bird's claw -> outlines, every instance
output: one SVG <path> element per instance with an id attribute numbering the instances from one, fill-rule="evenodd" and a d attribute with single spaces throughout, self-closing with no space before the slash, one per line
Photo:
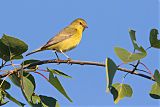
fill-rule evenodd
<path id="1" fill-rule="evenodd" d="M 60 59 L 58 58 L 59 59 L 55 59 L 55 60 L 57 63 L 58 66 L 60 63 Z"/>
<path id="2" fill-rule="evenodd" d="M 71 61 L 73 60 L 70 58 L 67 59 L 67 64 L 68 64 L 72 65 Z"/>

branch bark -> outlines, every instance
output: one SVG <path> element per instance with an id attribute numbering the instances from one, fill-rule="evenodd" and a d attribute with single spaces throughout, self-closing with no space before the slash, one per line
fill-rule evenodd
<path id="1" fill-rule="evenodd" d="M 26 68 L 37 66 L 35 65 L 40 65 L 52 63 L 63 64 L 61 63 L 65 64 L 69 64 L 73 65 L 71 64 L 84 65 L 91 65 L 96 66 L 105 67 L 105 64 L 104 63 L 89 61 L 72 60 L 68 61 L 70 60 L 59 60 L 53 59 L 55 60 L 45 60 L 39 61 L 29 64 L 23 66 L 23 70 L 24 69 L 28 69 Z M 145 74 L 140 73 L 135 71 L 134 73 L 132 70 L 131 70 L 124 68 L 118 67 L 118 70 L 121 71 L 129 73 L 135 75 L 145 78 L 151 80 L 155 81 L 152 77 Z M 0 77 L 1 78 L 5 77 L 10 73 L 4 73 L 6 74 L 1 74 Z M 20 68 L 15 71 L 11 73 L 13 74 L 21 70 L 22 68 Z"/>

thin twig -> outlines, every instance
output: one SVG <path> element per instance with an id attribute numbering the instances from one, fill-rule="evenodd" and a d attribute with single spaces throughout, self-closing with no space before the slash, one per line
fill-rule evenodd
<path id="1" fill-rule="evenodd" d="M 21 64 L 12 64 L 14 63 L 5 65 L 6 66 L 21 66 Z"/>
<path id="2" fill-rule="evenodd" d="M 5 60 L 5 63 L 3 59 L 2 58 L 2 63 L 0 67 L 0 69 L 4 67 L 7 62 Z"/>
<path id="3" fill-rule="evenodd" d="M 149 74 L 153 77 L 153 74 L 152 73 L 149 69 L 144 63 L 140 62 L 140 64 L 141 64 L 145 67 Z"/>
<path id="4" fill-rule="evenodd" d="M 3 64 L 4 60 L 2 58 L 1 65 L 2 68 Z"/>
<path id="5" fill-rule="evenodd" d="M 18 72 L 19 78 L 20 76 L 20 81 L 22 90 L 24 89 L 24 85 L 23 82 L 24 84 L 23 77 L 23 73 L 24 69 L 23 68 L 24 64 L 24 60 L 23 62 L 20 70 L 20 72 Z"/>
<path id="6" fill-rule="evenodd" d="M 139 59 L 136 65 L 134 65 L 134 67 L 132 71 L 133 74 L 134 72 L 137 68 L 140 62 L 140 61 Z"/>
<path id="7" fill-rule="evenodd" d="M 129 73 L 128 72 L 123 76 L 122 81 L 123 84 L 126 77 Z"/>
<path id="8" fill-rule="evenodd" d="M 144 70 L 138 69 L 135 70 L 140 71 L 150 74 L 150 73 Z"/>
<path id="9" fill-rule="evenodd" d="M 146 51 L 150 49 L 151 48 L 153 48 L 151 46 L 145 49 Z"/>
<path id="10" fill-rule="evenodd" d="M 1 88 L 4 82 L 13 72 L 11 72 L 9 73 L 8 74 L 2 81 L 0 85 Z"/>
<path id="11" fill-rule="evenodd" d="M 135 66 L 134 64 L 128 64 L 131 65 L 132 67 L 136 67 Z"/>
<path id="12" fill-rule="evenodd" d="M 39 74 L 40 75 L 48 81 L 50 80 L 45 76 L 39 72 L 33 72 Z"/>
<path id="13" fill-rule="evenodd" d="M 42 69 L 38 68 L 37 70 L 45 72 L 47 72 L 47 70 Z"/>
<path id="14" fill-rule="evenodd" d="M 63 64 L 61 63 L 68 64 L 68 60 L 58 60 L 58 62 L 55 58 L 54 60 L 46 60 L 34 62 L 30 64 L 24 65 L 23 69 L 25 69 L 38 65 L 40 65 L 52 63 Z M 71 60 L 70 62 L 73 66 L 73 64 L 82 65 L 92 65 L 96 66 L 105 67 L 105 64 L 104 63 L 89 61 L 83 61 L 75 60 Z M 152 80 L 154 81 L 155 80 L 151 77 L 147 75 L 136 72 L 134 72 L 131 70 L 119 67 L 118 68 L 117 70 L 130 73 L 138 76 L 143 77 L 147 79 Z M 5 77 L 7 74 L 1 74 L 0 77 L 1 78 Z M 20 69 L 17 69 L 14 73 L 18 72 Z"/>
<path id="15" fill-rule="evenodd" d="M 126 63 L 122 63 L 118 65 L 116 66 L 119 67 L 125 64 Z"/>

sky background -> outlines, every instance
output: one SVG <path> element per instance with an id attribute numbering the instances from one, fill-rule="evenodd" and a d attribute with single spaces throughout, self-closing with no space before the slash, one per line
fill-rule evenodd
<path id="1" fill-rule="evenodd" d="M 132 43 L 129 36 L 128 29 L 132 29 L 136 30 L 138 43 L 142 45 L 146 49 L 149 45 L 149 35 L 150 29 L 155 28 L 159 29 L 159 4 L 159 0 L 78 0 L 15 0 L 0 0 L 0 36 L 4 33 L 18 38 L 26 42 L 29 46 L 29 52 L 45 44 L 49 39 L 75 19 L 80 17 L 86 20 L 89 28 L 84 31 L 82 40 L 79 46 L 66 54 L 73 59 L 91 61 L 104 62 L 107 57 L 111 58 L 118 64 L 122 63 L 114 53 L 114 47 L 119 46 L 129 50 L 129 51 L 133 51 Z M 125 98 L 116 105 L 113 103 L 113 99 L 111 94 L 106 93 L 106 79 L 105 68 L 92 66 L 71 65 L 62 64 L 58 65 L 54 64 L 39 66 L 44 69 L 47 67 L 57 69 L 62 71 L 73 77 L 72 79 L 59 78 L 66 90 L 68 94 L 72 99 L 74 103 L 71 103 L 56 90 L 43 78 L 36 74 L 32 74 L 35 76 L 37 84 L 36 93 L 44 95 L 51 96 L 57 99 L 62 107 L 96 107 L 105 106 L 123 107 L 127 106 L 132 107 L 145 106 L 156 107 L 160 106 L 160 103 L 149 96 L 150 89 L 153 82 L 143 78 L 133 75 L 128 75 L 124 82 L 130 84 L 133 90 L 133 96 L 130 98 Z M 150 69 L 153 73 L 155 69 L 160 69 L 158 66 L 158 49 L 150 49 L 147 57 L 142 60 Z M 43 60 L 50 59 L 54 59 L 55 55 L 50 51 L 40 52 L 24 58 L 27 59 L 34 59 L 32 58 Z M 26 103 L 20 91 L 17 87 L 13 86 L 9 92 L 19 100 Z M 122 81 L 122 78 L 125 73 L 118 71 L 115 76 L 114 83 Z M 18 106 L 11 102 L 10 102 L 3 107 Z M 66 58 L 62 55 L 58 55 L 62 58 Z M 19 63 L 22 61 L 17 61 L 14 63 Z"/>

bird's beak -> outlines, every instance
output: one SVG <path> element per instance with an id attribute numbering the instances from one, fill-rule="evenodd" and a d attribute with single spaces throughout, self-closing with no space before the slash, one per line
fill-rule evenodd
<path id="1" fill-rule="evenodd" d="M 83 25 L 84 28 L 88 28 L 88 26 L 87 25 Z"/>

